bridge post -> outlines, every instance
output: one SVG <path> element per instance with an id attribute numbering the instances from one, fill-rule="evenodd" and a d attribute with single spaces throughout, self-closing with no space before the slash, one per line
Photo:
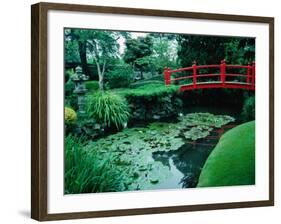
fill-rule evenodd
<path id="1" fill-rule="evenodd" d="M 226 63 L 224 58 L 222 61 L 221 59 L 220 70 L 220 78 L 223 86 L 224 84 L 225 86 L 226 72 Z"/>
<path id="2" fill-rule="evenodd" d="M 249 84 L 250 84 L 251 73 L 252 67 L 250 64 L 251 63 L 248 63 L 247 68 L 247 76 L 246 83 Z"/>
<path id="3" fill-rule="evenodd" d="M 195 89 L 196 87 L 197 79 L 196 75 L 197 77 L 197 68 L 196 61 L 194 61 L 192 66 L 193 68 L 193 85 Z"/>
<path id="4" fill-rule="evenodd" d="M 170 85 L 171 83 L 171 76 L 170 78 L 171 75 L 170 68 L 165 67 L 164 70 L 164 75 L 165 83 L 166 85 Z"/>
<path id="5" fill-rule="evenodd" d="M 251 82 L 252 86 L 253 90 L 255 87 L 255 61 L 253 61 L 252 64 L 252 84 Z"/>

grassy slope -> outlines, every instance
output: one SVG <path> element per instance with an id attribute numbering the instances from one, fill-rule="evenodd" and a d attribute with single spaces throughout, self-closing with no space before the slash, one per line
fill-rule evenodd
<path id="1" fill-rule="evenodd" d="M 201 173 L 197 187 L 220 186 L 243 185 L 248 185 L 255 184 L 255 121 L 251 121 L 238 126 L 224 134 L 221 138 L 219 142 L 207 160 L 205 164 Z"/>

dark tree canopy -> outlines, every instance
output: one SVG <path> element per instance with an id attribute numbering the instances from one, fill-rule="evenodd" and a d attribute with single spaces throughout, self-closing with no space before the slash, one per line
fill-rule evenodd
<path id="1" fill-rule="evenodd" d="M 213 36 L 182 35 L 179 35 L 177 39 L 179 45 L 178 54 L 181 65 L 185 67 L 192 65 L 193 61 L 195 61 L 199 64 L 218 64 L 222 59 L 226 59 L 228 63 L 245 64 L 255 59 L 255 38 L 237 38 Z"/>
<path id="2" fill-rule="evenodd" d="M 186 67 L 192 65 L 193 61 L 195 61 L 199 64 L 216 64 L 220 62 L 225 57 L 224 50 L 224 45 L 227 41 L 227 39 L 222 37 L 208 36 L 183 35 L 179 35 L 178 38 L 179 46 L 178 55 L 182 66 Z"/>
<path id="3" fill-rule="evenodd" d="M 141 63 L 137 63 L 137 60 L 143 58 L 152 54 L 153 53 L 152 46 L 153 48 L 153 43 L 151 37 L 147 36 L 143 37 L 139 37 L 135 39 L 130 38 L 126 40 L 126 49 L 124 53 L 124 58 L 123 58 L 125 62 L 130 64 L 137 69 L 142 72 L 146 69 L 144 68 L 148 65 Z"/>

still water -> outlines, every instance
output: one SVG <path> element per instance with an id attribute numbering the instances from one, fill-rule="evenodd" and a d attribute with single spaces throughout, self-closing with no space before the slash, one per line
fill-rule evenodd
<path id="1" fill-rule="evenodd" d="M 236 126 L 236 124 L 230 124 L 217 129 L 213 130 L 210 135 L 203 139 L 195 141 L 188 141 L 181 147 L 178 150 L 166 152 L 155 152 L 151 155 L 155 161 L 160 161 L 163 165 L 167 166 L 172 174 L 169 178 L 154 186 L 156 190 L 157 189 L 164 189 L 185 188 L 189 188 L 196 187 L 200 173 L 210 153 L 214 149 L 222 134 L 228 130 Z"/>

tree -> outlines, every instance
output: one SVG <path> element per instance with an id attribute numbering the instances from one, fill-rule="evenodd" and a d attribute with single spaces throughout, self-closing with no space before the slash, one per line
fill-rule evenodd
<path id="1" fill-rule="evenodd" d="M 119 33 L 110 31 L 92 31 L 90 37 L 87 41 L 89 54 L 96 65 L 99 78 L 99 86 L 100 90 L 104 90 L 104 79 L 105 69 L 110 58 L 113 58 L 117 56 L 119 52 L 119 45 L 117 41 L 119 39 L 120 35 Z"/>
<path id="2" fill-rule="evenodd" d="M 179 35 L 177 39 L 179 44 L 178 55 L 181 65 L 184 67 L 190 66 L 195 60 L 200 64 L 218 64 L 221 60 L 225 58 L 225 53 L 224 46 L 225 48 L 225 43 L 229 41 L 229 38 L 224 37 L 210 36 L 185 35 Z"/>
<path id="3" fill-rule="evenodd" d="M 90 70 L 88 66 L 87 59 L 87 31 L 89 30 L 77 29 L 65 29 L 65 60 L 69 63 L 68 59 L 71 62 L 81 63 L 82 68 L 84 73 L 89 76 L 91 76 Z"/>
<path id="4" fill-rule="evenodd" d="M 79 52 L 79 48 L 78 43 L 77 41 L 71 41 L 70 39 L 66 39 L 66 41 L 64 43 L 64 47 L 65 51 L 64 52 L 65 58 L 65 62 L 70 63 L 81 63 Z"/>
<path id="5" fill-rule="evenodd" d="M 143 62 L 141 59 L 148 56 L 152 54 L 152 47 L 153 45 L 152 40 L 150 36 L 146 36 L 144 37 L 139 37 L 135 39 L 129 38 L 127 39 L 125 44 L 126 48 L 124 54 L 124 58 L 123 58 L 125 62 L 130 64 L 134 67 L 132 68 L 139 70 L 141 74 L 141 78 L 143 78 L 143 73 L 149 64 L 147 62 Z"/>
<path id="6" fill-rule="evenodd" d="M 210 36 L 186 35 L 179 35 L 177 39 L 179 44 L 178 54 L 182 67 L 190 66 L 194 60 L 201 64 L 218 64 L 222 59 L 226 59 L 228 63 L 242 64 L 246 64 L 255 58 L 255 38 L 246 38 Z"/>
<path id="7" fill-rule="evenodd" d="M 88 66 L 88 62 L 92 61 L 96 66 L 99 79 L 99 84 L 100 90 L 104 90 L 104 75 L 109 61 L 113 58 L 117 57 L 119 52 L 119 45 L 117 40 L 119 39 L 120 35 L 126 35 L 120 32 L 106 31 L 95 30 L 83 29 L 67 29 L 65 33 L 65 41 L 71 41 L 78 46 L 79 56 L 80 56 L 80 60 L 83 70 L 85 74 L 90 75 L 90 71 Z"/>
<path id="8" fill-rule="evenodd" d="M 251 62 L 255 60 L 255 39 L 253 38 L 231 38 L 229 42 L 225 44 L 225 51 L 226 59 L 229 63 L 236 64 L 246 64 Z"/>
<path id="9" fill-rule="evenodd" d="M 175 68 L 178 66 L 177 61 L 178 58 L 177 53 L 178 43 L 174 34 L 154 33 L 150 33 L 152 34 L 148 34 L 152 37 L 153 43 L 153 52 L 151 56 L 149 57 L 152 57 L 151 62 L 155 67 L 158 73 L 162 73 L 165 66 L 166 67 L 170 67 Z"/>

